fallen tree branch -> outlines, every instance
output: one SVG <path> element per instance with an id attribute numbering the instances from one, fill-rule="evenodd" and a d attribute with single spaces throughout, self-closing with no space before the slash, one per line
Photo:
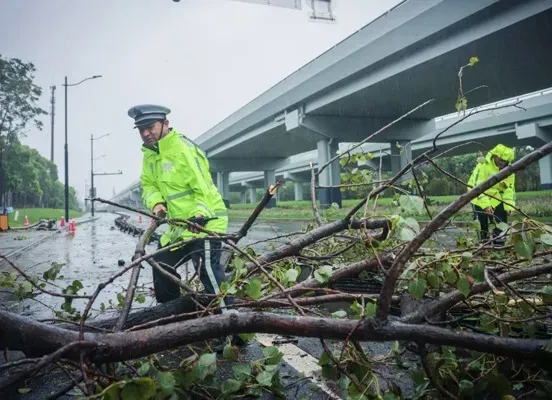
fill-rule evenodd
<path id="1" fill-rule="evenodd" d="M 400 321 L 407 323 L 422 323 L 426 318 L 430 319 L 433 316 L 444 312 L 466 298 L 459 290 L 454 290 L 440 298 L 428 303 L 412 313 L 404 316 Z M 497 276 L 501 281 L 507 283 L 517 281 L 534 277 L 552 272 L 552 263 L 551 263 L 536 266 L 505 273 Z M 476 283 L 471 289 L 468 298 L 481 293 L 491 290 L 489 283 Z"/>
<path id="2" fill-rule="evenodd" d="M 552 153 L 552 141 L 501 170 L 468 192 L 462 195 L 438 214 L 420 232 L 398 255 L 388 272 L 388 276 L 385 278 L 378 302 L 376 315 L 378 320 L 383 321 L 387 318 L 390 306 L 390 300 L 395 288 L 397 280 L 403 267 L 411 256 L 420 248 L 431 235 L 453 215 L 475 198 L 510 175 L 523 169 L 547 155 Z"/>
<path id="3" fill-rule="evenodd" d="M 358 323 L 358 320 L 291 316 L 269 313 L 244 312 L 221 314 L 138 331 L 106 334 L 98 333 L 87 333 L 84 340 L 98 343 L 85 351 L 91 362 L 113 362 L 140 358 L 161 351 L 197 342 L 234 334 L 254 332 L 331 339 L 345 339 Z M 548 341 L 532 339 L 518 339 L 467 332 L 460 332 L 428 325 L 415 325 L 389 321 L 385 326 L 379 326 L 370 318 L 351 334 L 351 340 L 368 341 L 386 341 L 405 340 L 452 346 L 524 360 L 552 361 L 552 354 L 541 349 Z M 0 309 L 0 320 L 4 326 L 0 333 L 0 344 L 11 349 L 20 350 L 35 356 L 52 353 L 77 340 L 79 333 L 44 324 Z M 65 350 L 66 357 L 71 360 L 79 360 L 79 349 Z"/>
<path id="4" fill-rule="evenodd" d="M 123 307 L 118 320 L 114 327 L 114 332 L 117 332 L 121 330 L 128 316 L 132 304 L 140 273 L 142 267 L 142 263 L 137 263 L 133 268 L 128 285 Z M 152 220 L 149 227 L 146 230 L 141 236 L 136 246 L 135 253 L 131 260 L 134 261 L 145 255 L 145 248 L 148 243 L 151 236 L 161 224 L 161 222 L 157 220 Z M 154 259 L 148 259 L 149 263 Z"/>
<path id="5" fill-rule="evenodd" d="M 383 229 L 382 234 L 372 238 L 382 241 L 386 239 L 390 228 L 390 223 L 388 219 L 365 219 L 361 220 L 357 219 L 350 220 L 346 219 L 335 221 L 316 228 L 295 239 L 291 240 L 289 244 L 283 245 L 272 251 L 265 252 L 258 257 L 257 261 L 261 266 L 287 257 L 299 255 L 300 250 L 318 241 L 323 238 L 342 231 L 346 229 Z M 250 273 L 256 269 L 255 264 L 248 261 L 245 265 Z"/>
<path id="6" fill-rule="evenodd" d="M 60 347 L 50 354 L 44 356 L 31 367 L 15 375 L 11 375 L 0 381 L 0 392 L 20 381 L 32 375 L 36 372 L 59 359 L 66 354 L 76 349 L 83 348 L 96 348 L 101 345 L 98 342 L 82 341 L 75 340 Z"/>

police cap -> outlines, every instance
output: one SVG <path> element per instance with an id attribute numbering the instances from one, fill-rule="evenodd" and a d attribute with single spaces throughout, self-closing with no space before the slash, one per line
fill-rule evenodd
<path id="1" fill-rule="evenodd" d="M 153 122 L 166 119 L 166 116 L 172 111 L 168 108 L 160 105 L 145 104 L 143 105 L 138 105 L 131 107 L 128 111 L 129 116 L 134 119 L 135 123 L 135 127 L 143 127 L 150 126 Z"/>

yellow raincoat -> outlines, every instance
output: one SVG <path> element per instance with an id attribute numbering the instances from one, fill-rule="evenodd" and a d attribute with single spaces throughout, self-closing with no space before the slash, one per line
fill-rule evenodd
<path id="1" fill-rule="evenodd" d="M 496 199 L 501 199 L 505 202 L 504 207 L 505 211 L 509 211 L 514 208 L 510 205 L 515 205 L 516 196 L 515 189 L 515 175 L 513 174 L 502 181 L 498 183 L 476 198 L 471 201 L 471 203 L 484 209 L 491 207 L 495 208 L 502 202 Z M 501 144 L 499 144 L 488 152 L 484 160 L 480 161 L 476 166 L 468 182 L 469 186 L 468 190 L 480 184 L 499 171 L 493 159 L 493 154 L 509 163 L 513 162 L 515 155 L 514 150 Z M 494 196 L 495 198 L 489 197 L 488 195 Z"/>

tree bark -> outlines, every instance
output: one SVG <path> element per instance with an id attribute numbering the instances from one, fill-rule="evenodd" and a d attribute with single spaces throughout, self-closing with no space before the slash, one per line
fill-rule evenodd
<path id="1" fill-rule="evenodd" d="M 83 350 L 92 362 L 113 362 L 133 359 L 196 342 L 234 334 L 255 332 L 343 340 L 354 330 L 350 340 L 367 341 L 386 341 L 403 340 L 452 346 L 519 359 L 546 362 L 552 361 L 552 354 L 541 350 L 547 341 L 530 339 L 517 339 L 467 332 L 459 332 L 433 326 L 405 324 L 398 322 L 389 322 L 382 326 L 373 323 L 373 319 L 368 320 L 358 326 L 358 320 L 290 316 L 268 313 L 245 312 L 221 314 L 137 331 L 116 333 L 86 333 L 84 340 L 88 342 L 97 342 L 99 345 Z M 70 331 L 34 321 L 28 318 L 0 310 L 0 318 L 4 325 L 0 335 L 0 344 L 5 348 L 24 351 L 30 358 L 52 353 L 71 342 L 78 341 L 78 332 Z M 66 353 L 65 357 L 72 360 L 79 360 L 80 350 L 71 350 Z"/>

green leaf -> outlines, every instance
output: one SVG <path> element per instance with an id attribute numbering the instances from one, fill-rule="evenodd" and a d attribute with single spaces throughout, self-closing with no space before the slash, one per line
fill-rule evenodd
<path id="1" fill-rule="evenodd" d="M 261 281 L 257 278 L 252 278 L 249 282 L 246 289 L 246 292 L 248 296 L 255 300 L 261 297 L 261 293 L 262 287 Z"/>
<path id="2" fill-rule="evenodd" d="M 466 276 L 462 274 L 458 280 L 457 283 L 457 288 L 466 298 L 469 294 L 471 289 L 470 284 Z"/>
<path id="3" fill-rule="evenodd" d="M 316 279 L 319 283 L 324 283 L 328 281 L 332 273 L 332 269 L 331 266 L 325 265 L 317 269 L 314 274 Z"/>
<path id="4" fill-rule="evenodd" d="M 347 391 L 350 384 L 350 380 L 347 376 L 344 375 L 339 379 L 338 384 L 338 385 L 342 390 Z"/>
<path id="5" fill-rule="evenodd" d="M 242 381 L 244 381 L 250 378 L 252 374 L 252 371 L 250 366 L 246 364 L 242 365 L 236 365 L 232 367 L 233 372 L 236 379 Z"/>
<path id="6" fill-rule="evenodd" d="M 227 360 L 235 361 L 238 360 L 239 352 L 239 348 L 238 350 L 237 346 L 233 346 L 233 345 L 229 343 L 224 346 L 223 353 L 223 358 Z"/>
<path id="7" fill-rule="evenodd" d="M 418 300 L 422 298 L 424 294 L 427 287 L 426 281 L 423 279 L 417 278 L 419 279 L 412 280 L 409 285 L 409 293 L 414 299 Z"/>
<path id="8" fill-rule="evenodd" d="M 267 347 L 262 350 L 262 352 L 265 358 L 265 364 L 270 365 L 274 365 L 279 363 L 283 356 L 283 352 L 282 354 L 276 347 L 272 346 L 271 347 Z"/>
<path id="9" fill-rule="evenodd" d="M 157 375 L 157 380 L 160 388 L 162 392 L 165 396 L 167 396 L 173 393 L 176 382 L 174 375 L 170 372 L 159 372 Z"/>
<path id="10" fill-rule="evenodd" d="M 32 389 L 30 388 L 19 388 L 18 391 L 18 393 L 23 394 L 29 393 Z"/>
<path id="11" fill-rule="evenodd" d="M 234 393 L 239 391 L 241 387 L 241 382 L 238 381 L 233 379 L 228 379 L 223 382 L 222 386 L 222 390 L 223 394 L 229 394 Z"/>
<path id="12" fill-rule="evenodd" d="M 532 260 L 533 250 L 534 252 L 534 247 L 532 246 L 532 242 L 533 241 L 529 240 L 531 234 L 527 233 L 524 238 L 524 235 L 519 233 L 514 235 L 513 239 L 514 243 L 514 249 L 517 255 L 521 258 Z"/>
<path id="13" fill-rule="evenodd" d="M 474 56 L 470 58 L 468 65 L 471 67 L 472 67 L 477 63 L 479 62 L 479 58 L 475 56 Z"/>
<path id="14" fill-rule="evenodd" d="M 399 203 L 402 209 L 407 213 L 415 213 L 419 214 L 423 211 L 424 207 L 423 199 L 418 196 L 404 195 L 399 196 Z"/>
<path id="15" fill-rule="evenodd" d="M 290 283 L 296 281 L 299 275 L 299 273 L 296 269 L 292 268 L 292 269 L 287 270 L 285 275 Z"/>
<path id="16" fill-rule="evenodd" d="M 72 284 L 73 288 L 76 294 L 80 289 L 84 288 L 84 287 L 81 282 L 82 281 L 76 280 L 74 280 Z"/>
<path id="17" fill-rule="evenodd" d="M 133 379 L 129 382 L 127 382 L 120 386 L 120 397 L 107 397 L 114 399 L 130 400 L 139 399 L 149 399 L 155 396 L 156 392 L 157 386 L 156 382 L 150 378 L 143 377 Z M 119 392 L 117 389 L 113 394 L 115 394 Z"/>
<path id="18" fill-rule="evenodd" d="M 203 354 L 195 365 L 197 376 L 200 380 L 204 380 L 208 375 L 215 375 L 217 367 L 216 357 L 216 353 L 206 353 L 208 354 Z"/>
<path id="19" fill-rule="evenodd" d="M 543 301 L 548 302 L 552 302 L 552 286 L 548 285 L 549 286 L 544 286 L 539 292 L 539 293 L 542 297 Z"/>
<path id="20" fill-rule="evenodd" d="M 466 380 L 461 380 L 459 384 L 459 390 L 460 394 L 466 397 L 469 397 L 473 395 L 474 387 L 474 386 L 473 382 Z"/>
<path id="21" fill-rule="evenodd" d="M 342 310 L 338 310 L 338 311 L 331 313 L 332 317 L 337 318 L 343 318 L 347 316 L 347 315 L 346 311 Z"/>
<path id="22" fill-rule="evenodd" d="M 257 381 L 260 385 L 269 387 L 272 386 L 272 382 L 273 372 L 264 371 L 263 372 L 258 375 L 257 375 L 256 379 Z"/>
<path id="23" fill-rule="evenodd" d="M 365 314 L 366 318 L 369 318 L 375 316 L 377 308 L 377 304 L 374 302 L 369 302 L 365 307 Z"/>
<path id="24" fill-rule="evenodd" d="M 447 267 L 444 271 L 445 278 L 448 284 L 455 284 L 458 278 L 456 271 L 449 267 Z"/>
<path id="25" fill-rule="evenodd" d="M 255 333 L 241 333 L 237 335 L 244 341 L 248 342 L 254 339 L 256 335 Z"/>
<path id="26" fill-rule="evenodd" d="M 419 224 L 416 220 L 412 218 L 408 218 L 404 219 L 401 216 L 397 224 L 398 236 L 399 240 L 406 241 L 410 241 L 414 239 L 420 230 Z"/>
<path id="27" fill-rule="evenodd" d="M 426 279 L 429 285 L 433 288 L 438 289 L 440 285 L 440 281 L 439 277 L 435 272 L 431 271 L 427 274 Z"/>
<path id="28" fill-rule="evenodd" d="M 552 234 L 545 233 L 540 236 L 540 239 L 542 243 L 548 246 L 552 246 Z"/>
<path id="29" fill-rule="evenodd" d="M 149 372 L 150 368 L 151 367 L 149 363 L 145 362 L 137 369 L 138 374 L 141 376 L 145 376 Z"/>
<path id="30" fill-rule="evenodd" d="M 362 309 L 359 303 L 356 300 L 351 304 L 350 309 L 354 314 L 360 316 Z"/>
<path id="31" fill-rule="evenodd" d="M 474 282 L 479 283 L 484 281 L 484 272 L 485 268 L 483 264 L 478 263 L 478 264 L 473 265 L 472 269 L 471 270 L 471 274 L 474 278 Z"/>
<path id="32" fill-rule="evenodd" d="M 145 303 L 146 299 L 145 295 L 143 293 L 139 293 L 139 295 L 138 293 L 135 300 L 139 303 L 141 304 Z"/>
<path id="33" fill-rule="evenodd" d="M 318 363 L 319 366 L 323 366 L 329 364 L 330 364 L 333 362 L 331 358 L 325 350 L 320 357 Z"/>

